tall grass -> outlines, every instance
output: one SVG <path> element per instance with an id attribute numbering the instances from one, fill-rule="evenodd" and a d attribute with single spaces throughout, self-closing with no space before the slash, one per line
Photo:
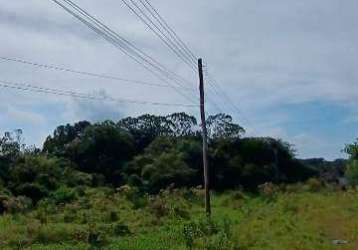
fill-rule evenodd
<path id="1" fill-rule="evenodd" d="M 305 186 L 275 187 L 258 195 L 248 194 L 237 190 L 213 195 L 213 218 L 209 220 L 203 215 L 202 192 L 196 189 L 166 190 L 155 196 L 150 197 L 132 193 L 129 194 L 122 190 L 116 191 L 104 188 L 92 189 L 85 189 L 81 196 L 72 196 L 73 190 L 63 190 L 57 199 L 43 200 L 31 211 L 0 216 L 0 249 L 29 249 L 42 250 L 93 249 L 154 250 L 167 249 L 182 250 L 193 249 L 226 250 L 329 250 L 338 249 L 332 242 L 339 239 L 349 241 L 338 248 L 345 250 L 358 250 L 358 191 L 352 190 L 344 192 L 320 188 L 315 184 L 309 183 Z M 70 196 L 64 192 L 69 192 Z"/>

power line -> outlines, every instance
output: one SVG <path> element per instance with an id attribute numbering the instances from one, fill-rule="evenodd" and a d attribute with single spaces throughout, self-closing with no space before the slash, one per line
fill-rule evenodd
<path id="1" fill-rule="evenodd" d="M 220 86 L 218 83 L 209 72 L 207 72 L 207 76 L 209 80 L 209 84 L 213 87 L 214 91 L 219 95 L 221 95 L 222 98 L 230 103 L 233 111 L 238 113 L 241 117 L 242 118 L 250 125 L 254 133 L 258 133 L 257 132 L 255 128 L 251 122 L 237 106 L 232 100 Z"/>
<path id="2" fill-rule="evenodd" d="M 149 17 L 141 7 L 136 4 L 134 0 L 121 0 L 142 22 L 151 30 L 173 51 L 192 69 L 196 72 L 196 58 L 193 53 L 185 44 L 175 32 L 161 16 L 157 10 L 147 1 L 139 0 L 145 8 L 155 20 Z M 217 103 L 210 98 L 209 102 L 220 112 L 222 112 L 221 108 L 217 104 Z M 174 49 L 172 45 L 176 46 Z M 184 60 L 182 56 L 186 57 Z M 131 1 L 132 5 L 128 2 Z M 211 91 L 210 87 L 208 90 Z"/>
<path id="3" fill-rule="evenodd" d="M 156 73 L 158 73 L 169 79 L 173 81 L 178 85 L 182 87 L 181 81 L 184 79 L 167 69 L 159 63 L 156 60 L 149 56 L 130 42 L 119 35 L 101 22 L 97 19 L 92 16 L 87 12 L 77 5 L 70 0 L 64 0 L 70 8 L 72 7 L 76 12 L 72 11 L 58 0 L 51 0 L 53 1 L 64 9 L 91 29 L 111 43 L 118 48 L 124 53 L 129 56 L 145 68 L 150 71 L 160 79 L 163 80 L 163 78 Z M 192 99 L 178 89 L 178 86 L 170 86 L 177 92 L 193 103 L 196 103 L 196 98 Z"/>
<path id="4" fill-rule="evenodd" d="M 0 56 L 0 60 L 8 61 L 12 62 L 19 63 L 36 67 L 48 69 L 59 71 L 72 73 L 84 75 L 94 77 L 125 82 L 135 84 L 144 85 L 167 88 L 169 87 L 168 85 L 153 83 L 151 83 L 143 81 L 127 79 L 109 75 L 93 73 L 82 71 L 66 68 L 61 67 L 52 65 L 42 64 L 25 60 L 12 58 L 4 57 Z M 189 88 L 184 88 L 188 90 L 194 90 Z"/>
<path id="5" fill-rule="evenodd" d="M 135 1 L 131 0 L 129 1 L 133 4 L 132 5 L 126 0 L 122 0 L 122 1 L 130 10 L 133 13 L 152 31 L 157 35 L 168 48 L 175 53 L 178 58 L 179 58 L 192 69 L 193 69 L 191 58 L 181 51 L 181 50 L 165 33 L 145 12 Z"/>
<path id="6" fill-rule="evenodd" d="M 141 3 L 151 14 L 158 22 L 179 45 L 179 46 L 183 48 L 184 51 L 191 57 L 195 64 L 196 64 L 197 57 L 194 54 L 182 40 L 177 34 L 169 25 L 165 20 L 160 14 L 158 10 L 147 0 L 139 0 Z"/>
<path id="7" fill-rule="evenodd" d="M 194 104 L 196 102 L 194 97 L 194 100 L 181 91 L 178 87 L 183 87 L 182 82 L 189 82 L 180 76 L 172 72 L 152 57 L 141 50 L 132 43 L 127 40 L 114 31 L 80 7 L 70 0 L 51 0 L 54 2 L 66 11 L 113 45 L 153 74 L 163 81 L 169 80 L 174 82 L 176 85 L 170 84 L 170 87 Z M 157 14 L 157 18 L 162 21 L 161 23 L 171 35 L 178 37 L 177 42 L 181 40 L 181 46 L 185 47 L 189 54 L 189 50 L 192 57 L 194 55 L 170 27 L 149 2 L 146 0 L 147 6 L 153 10 L 152 14 Z M 142 2 L 140 3 L 144 4 L 146 3 Z"/>
<path id="8" fill-rule="evenodd" d="M 156 70 L 157 70 L 166 77 L 176 82 L 176 84 L 182 86 L 180 82 L 190 82 L 173 72 L 164 66 L 152 57 L 136 46 L 133 43 L 121 36 L 106 25 L 104 24 L 96 18 L 91 15 L 77 4 L 70 0 L 63 0 L 78 12 L 83 15 L 91 21 L 89 22 L 94 22 L 98 30 L 98 28 L 108 34 L 114 36 L 114 37 L 118 43 L 125 47 L 121 47 L 138 57 L 146 63 L 147 63 Z M 72 12 L 71 14 L 76 16 L 76 14 Z M 60 0 L 51 0 L 57 2 Z M 65 7 L 67 10 L 69 9 Z"/>
<path id="9" fill-rule="evenodd" d="M 128 103 L 144 105 L 163 106 L 181 107 L 192 108 L 197 108 L 197 105 L 185 104 L 171 103 L 155 102 L 143 101 L 127 99 L 123 99 L 115 98 L 105 95 L 101 96 L 97 96 L 79 92 L 64 90 L 49 88 L 39 86 L 30 84 L 22 83 L 18 83 L 7 81 L 0 80 L 0 87 L 14 89 L 22 91 L 27 91 L 39 93 L 49 94 L 61 96 L 65 96 L 84 99 L 100 101 L 110 101 L 120 103 Z"/>
<path id="10" fill-rule="evenodd" d="M 152 57 L 147 54 L 134 45 L 94 17 L 80 7 L 69 0 L 63 0 L 67 3 L 62 3 L 58 0 L 51 0 L 54 2 L 66 11 L 113 45 L 153 74 L 157 77 L 163 81 L 167 82 L 166 78 L 170 81 L 175 82 L 175 85 L 171 84 L 170 85 L 174 90 L 187 99 L 194 103 L 192 99 L 184 93 L 179 90 L 177 86 L 183 87 L 180 81 L 180 77 L 166 68 Z"/>

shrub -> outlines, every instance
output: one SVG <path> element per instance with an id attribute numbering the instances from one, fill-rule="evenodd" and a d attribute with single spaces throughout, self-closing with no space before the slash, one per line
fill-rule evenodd
<path id="1" fill-rule="evenodd" d="M 350 184 L 355 186 L 358 185 L 358 160 L 352 160 L 348 165 L 347 172 L 346 170 L 346 175 L 349 180 Z"/>
<path id="2" fill-rule="evenodd" d="M 36 155 L 25 155 L 17 160 L 17 161 L 13 166 L 10 172 L 10 187 L 17 192 L 19 192 L 18 187 L 23 186 L 23 190 L 27 188 L 33 190 L 34 188 L 41 189 L 42 196 L 43 194 L 43 190 L 53 190 L 57 188 L 60 182 L 64 180 L 63 175 L 63 169 L 67 163 L 66 161 L 56 158 L 47 158 L 46 156 Z M 38 190 L 35 192 L 29 192 L 33 195 L 35 193 L 39 193 Z M 36 200 L 39 199 L 36 197 L 32 197 L 25 195 Z M 36 185 L 36 187 L 31 187 L 28 185 Z"/>
<path id="3" fill-rule="evenodd" d="M 163 153 L 159 155 L 153 156 L 153 163 L 144 165 L 142 168 L 142 177 L 145 182 L 148 189 L 151 193 L 156 193 L 162 189 L 165 188 L 174 183 L 178 187 L 188 185 L 193 177 L 194 177 L 195 171 L 189 167 L 185 161 L 183 160 L 182 155 L 178 152 L 173 152 L 171 153 Z"/>
<path id="4" fill-rule="evenodd" d="M 192 221 L 184 225 L 183 230 L 183 236 L 187 249 L 197 249 L 225 250 L 234 249 L 234 245 L 230 238 L 232 234 L 232 222 L 226 218 L 220 221 L 216 221 L 206 218 L 204 218 L 197 221 Z"/>
<path id="5" fill-rule="evenodd" d="M 68 203 L 76 199 L 77 197 L 76 191 L 74 189 L 63 186 L 62 186 L 54 192 L 53 193 L 51 197 L 56 204 L 67 203 Z"/>
<path id="6" fill-rule="evenodd" d="M 306 187 L 309 191 L 313 192 L 317 192 L 321 190 L 322 188 L 322 183 L 319 179 L 315 178 L 310 178 L 306 183 Z"/>
<path id="7" fill-rule="evenodd" d="M 75 170 L 75 166 L 71 166 L 74 168 L 67 167 L 64 172 L 64 181 L 67 185 L 72 187 L 81 186 L 90 186 L 92 185 L 94 181 L 94 177 L 90 174 L 85 173 Z"/>
<path id="8" fill-rule="evenodd" d="M 96 228 L 96 225 L 90 225 L 90 229 L 88 234 L 87 241 L 92 247 L 102 249 L 108 242 L 106 235 L 104 232 L 102 232 Z"/>
<path id="9" fill-rule="evenodd" d="M 131 233 L 128 226 L 124 224 L 120 223 L 118 223 L 114 225 L 113 230 L 113 234 L 116 236 L 123 236 L 130 235 Z"/>
<path id="10" fill-rule="evenodd" d="M 111 222 L 115 222 L 119 220 L 119 219 L 118 215 L 116 211 L 110 211 L 108 215 L 108 221 Z"/>
<path id="11" fill-rule="evenodd" d="M 63 226 L 57 226 L 55 227 L 51 226 L 43 225 L 38 228 L 38 230 L 34 239 L 35 242 L 43 244 L 60 243 L 71 241 L 73 238 L 73 231 L 68 228 L 69 227 Z"/>
<path id="12" fill-rule="evenodd" d="M 10 197 L 3 202 L 3 205 L 6 212 L 9 213 L 13 214 L 18 213 L 22 213 L 28 211 L 32 206 L 32 200 L 26 197 L 20 196 L 18 197 Z"/>
<path id="13" fill-rule="evenodd" d="M 47 196 L 48 196 L 48 192 L 45 187 L 40 185 L 36 183 L 26 183 L 21 185 L 16 189 L 16 193 L 19 195 L 25 196 L 31 199 L 34 203 L 35 204 L 43 198 Z"/>
<path id="14" fill-rule="evenodd" d="M 77 216 L 75 211 L 67 209 L 64 212 L 63 217 L 63 221 L 66 223 L 71 223 L 75 221 Z"/>
<path id="15" fill-rule="evenodd" d="M 205 191 L 201 186 L 197 186 L 199 187 L 193 187 L 189 189 L 185 189 L 183 193 L 183 197 L 187 200 L 191 202 L 194 202 L 200 205 L 204 205 Z"/>
<path id="16" fill-rule="evenodd" d="M 6 211 L 5 202 L 11 197 L 8 194 L 0 194 L 0 215 L 4 213 Z"/>
<path id="17" fill-rule="evenodd" d="M 193 238 L 206 236 L 204 235 L 210 236 L 219 232 L 217 223 L 210 219 L 205 218 L 197 221 L 193 221 L 189 223 L 184 225 L 184 227 L 183 232 L 186 238 L 189 237 L 193 237 Z"/>
<path id="18" fill-rule="evenodd" d="M 141 194 L 138 188 L 137 187 L 133 187 L 128 185 L 124 185 L 117 189 L 118 192 L 126 197 L 126 199 L 132 202 L 134 209 L 137 209 L 145 207 L 148 203 L 148 200 L 146 195 Z"/>
<path id="19" fill-rule="evenodd" d="M 100 174 L 92 174 L 92 181 L 91 185 L 95 187 L 100 187 L 105 185 L 106 181 L 106 179 L 104 175 Z"/>
<path id="20" fill-rule="evenodd" d="M 218 234 L 211 237 L 207 240 L 204 242 L 205 248 L 207 250 L 232 250 L 234 249 L 234 245 L 233 242 L 231 242 L 227 235 L 223 232 L 219 232 Z"/>
<path id="21" fill-rule="evenodd" d="M 160 218 L 168 215 L 170 211 L 169 208 L 164 200 L 159 197 L 152 197 L 149 202 L 148 207 L 151 213 L 152 213 L 158 218 Z"/>
<path id="22" fill-rule="evenodd" d="M 258 186 L 259 191 L 262 196 L 269 199 L 275 198 L 279 189 L 277 186 L 272 183 L 269 182 Z"/>

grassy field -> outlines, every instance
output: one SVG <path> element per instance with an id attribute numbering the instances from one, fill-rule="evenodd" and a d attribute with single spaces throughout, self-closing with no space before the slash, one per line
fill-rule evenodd
<path id="1" fill-rule="evenodd" d="M 341 192 L 332 190 L 311 188 L 297 185 L 279 189 L 274 187 L 264 191 L 261 195 L 251 195 L 237 191 L 232 191 L 213 195 L 213 215 L 211 220 L 207 220 L 203 214 L 202 191 L 197 189 L 164 191 L 160 195 L 151 197 L 139 195 L 136 191 L 130 188 L 123 188 L 117 191 L 109 189 L 84 189 L 66 190 L 56 199 L 41 201 L 37 208 L 25 213 L 0 216 L 0 249 L 62 250 L 67 249 L 121 249 L 125 250 L 174 249 L 205 249 L 214 250 L 218 249 L 257 250 L 328 250 L 332 249 L 349 250 L 358 250 L 358 191 Z M 347 244 L 337 245 L 333 244 L 333 240 L 345 240 Z"/>

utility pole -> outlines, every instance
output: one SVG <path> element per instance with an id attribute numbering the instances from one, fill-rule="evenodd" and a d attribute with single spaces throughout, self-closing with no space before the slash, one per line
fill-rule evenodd
<path id="1" fill-rule="evenodd" d="M 204 177 L 205 199 L 205 207 L 207 216 L 210 217 L 211 215 L 210 191 L 209 184 L 209 171 L 207 153 L 208 149 L 207 136 L 206 119 L 205 114 L 205 102 L 204 85 L 203 68 L 203 64 L 202 59 L 198 59 L 198 63 L 199 77 L 200 83 L 199 87 L 200 93 L 200 101 L 201 123 L 202 128 L 203 150 L 203 155 Z"/>

